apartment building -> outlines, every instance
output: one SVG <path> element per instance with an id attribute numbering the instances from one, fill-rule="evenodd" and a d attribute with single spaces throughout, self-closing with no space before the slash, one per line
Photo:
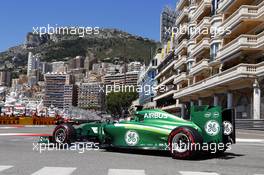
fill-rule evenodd
<path id="1" fill-rule="evenodd" d="M 127 66 L 127 68 L 128 72 L 137 71 L 141 71 L 142 65 L 140 62 L 134 61 L 136 62 L 130 62 Z"/>
<path id="2" fill-rule="evenodd" d="M 107 74 L 103 77 L 105 85 L 130 85 L 137 86 L 138 79 L 139 77 L 139 73 L 141 72 L 137 71 L 132 71 L 130 72 L 123 73 L 111 74 Z"/>
<path id="3" fill-rule="evenodd" d="M 160 59 L 161 55 L 161 53 L 158 53 L 151 61 L 149 65 L 142 71 L 139 77 L 138 84 L 142 89 L 139 93 L 139 105 L 143 106 L 144 108 L 148 108 L 148 109 L 157 107 L 156 106 L 156 104 L 153 100 L 153 99 L 156 95 L 156 91 L 155 89 L 157 85 L 157 82 L 155 78 L 156 76 L 156 71 L 157 65 Z"/>
<path id="4" fill-rule="evenodd" d="M 11 72 L 7 71 L 0 71 L 0 86 L 11 86 L 11 75 L 12 77 Z"/>
<path id="5" fill-rule="evenodd" d="M 175 29 L 187 29 L 186 32 L 173 32 L 170 42 L 166 46 L 164 52 L 164 59 L 158 67 L 158 74 L 156 78 L 158 81 L 158 85 L 166 85 L 167 91 L 163 93 L 158 93 L 154 100 L 157 102 L 157 106 L 163 109 L 171 111 L 183 117 L 188 117 L 185 109 L 192 105 L 219 105 L 225 108 L 235 108 L 236 119 L 264 119 L 264 98 L 263 94 L 264 84 L 264 2 L 261 0 L 237 0 L 233 1 L 229 0 L 179 0 L 176 9 L 178 14 L 175 24 Z"/>
<path id="6" fill-rule="evenodd" d="M 78 107 L 80 108 L 87 109 L 104 110 L 105 110 L 105 92 L 103 83 L 99 82 L 93 82 L 89 83 L 84 83 L 80 84 L 78 92 Z"/>
<path id="7" fill-rule="evenodd" d="M 29 52 L 28 57 L 27 71 L 27 75 L 28 77 L 33 75 L 34 76 L 35 76 L 34 72 L 39 69 L 40 59 L 40 55 L 36 54 L 37 55 L 33 55 L 32 52 Z"/>
<path id="8" fill-rule="evenodd" d="M 73 106 L 77 105 L 77 99 L 75 91 L 76 91 L 73 80 L 72 75 L 63 73 L 48 73 L 44 75 L 45 83 L 45 87 L 44 104 L 46 107 L 50 107 L 52 105 L 58 108 L 63 109 L 70 108 L 68 107 Z"/>
<path id="9" fill-rule="evenodd" d="M 169 32 L 168 34 L 166 31 L 169 27 L 170 28 L 174 25 L 176 18 L 177 14 L 176 14 L 175 10 L 174 10 L 168 6 L 166 6 L 163 10 L 160 16 L 160 42 L 162 43 L 166 43 L 170 38 Z"/>

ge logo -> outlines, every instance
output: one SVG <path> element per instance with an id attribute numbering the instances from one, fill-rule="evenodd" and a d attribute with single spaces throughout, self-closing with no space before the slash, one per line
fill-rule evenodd
<path id="1" fill-rule="evenodd" d="M 128 131 L 127 131 L 125 135 L 125 140 L 127 144 L 127 145 L 131 146 L 135 146 L 139 141 L 139 136 L 137 132 L 135 131 L 130 131 L 132 130 Z"/>
<path id="2" fill-rule="evenodd" d="M 220 131 L 220 126 L 218 122 L 214 120 L 212 120 L 208 121 L 205 125 L 205 130 L 208 135 L 213 136 L 217 135 Z"/>
<path id="3" fill-rule="evenodd" d="M 224 135 L 230 135 L 233 131 L 233 126 L 230 122 L 226 121 L 224 121 L 223 124 L 224 131 Z"/>

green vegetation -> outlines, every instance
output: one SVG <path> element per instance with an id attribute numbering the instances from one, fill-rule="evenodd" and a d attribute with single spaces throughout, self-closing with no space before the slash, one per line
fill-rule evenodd
<path id="1" fill-rule="evenodd" d="M 118 57 L 123 58 L 125 57 L 129 59 L 126 61 L 132 61 L 149 62 L 151 55 L 155 54 L 150 51 L 155 51 L 156 47 L 156 43 L 150 41 L 138 40 L 134 38 L 123 39 L 117 38 L 102 39 L 94 38 L 79 38 L 74 40 L 64 40 L 57 43 L 53 43 L 44 47 L 38 48 L 34 50 L 35 53 L 42 52 L 43 57 L 45 61 L 58 60 L 62 60 L 66 57 L 74 57 L 78 55 L 85 56 L 89 52 L 93 53 L 98 60 L 102 60 L 106 58 L 111 58 Z"/>
<path id="2" fill-rule="evenodd" d="M 132 102 L 138 98 L 138 93 L 136 92 L 112 92 L 108 94 L 106 100 L 107 108 L 108 112 L 112 114 L 113 116 L 117 116 L 121 117 L 125 110 L 126 112 L 130 106 L 131 106 Z"/>

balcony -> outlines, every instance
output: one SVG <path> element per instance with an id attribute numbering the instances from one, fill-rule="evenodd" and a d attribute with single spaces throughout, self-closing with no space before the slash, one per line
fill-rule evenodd
<path id="1" fill-rule="evenodd" d="M 229 57 L 230 58 L 236 53 L 242 50 L 246 51 L 250 51 L 259 50 L 263 49 L 264 45 L 264 32 L 263 32 L 258 35 L 240 35 L 240 36 L 224 46 L 224 47 L 219 50 L 217 54 L 217 59 L 223 60 Z"/>
<path id="2" fill-rule="evenodd" d="M 205 69 L 209 69 L 210 67 L 208 63 L 209 63 L 209 60 L 208 59 L 204 59 L 202 60 L 197 63 L 191 68 L 190 73 L 192 75 L 196 74 Z"/>
<path id="3" fill-rule="evenodd" d="M 264 14 L 264 2 L 263 2 L 257 6 L 251 6 L 247 5 L 239 6 L 241 7 L 230 16 L 222 23 L 222 28 L 225 29 L 232 29 L 236 26 L 238 25 L 245 20 L 247 20 L 247 19 L 252 21 L 252 19 L 257 19 L 263 16 Z"/>
<path id="4" fill-rule="evenodd" d="M 173 83 L 176 84 L 180 83 L 182 81 L 186 80 L 186 74 L 187 76 L 186 72 L 183 72 L 181 73 L 175 77 Z"/>
<path id="5" fill-rule="evenodd" d="M 160 95 L 158 95 L 152 100 L 156 101 L 169 96 L 174 94 L 174 93 L 178 91 L 176 90 L 171 90 L 169 91 L 164 93 Z"/>
<path id="6" fill-rule="evenodd" d="M 182 20 L 186 17 L 188 17 L 188 8 L 186 7 L 181 11 L 180 11 L 178 16 L 176 20 L 176 24 L 175 22 L 176 26 L 178 26 Z"/>
<path id="7" fill-rule="evenodd" d="M 183 24 L 178 27 L 178 30 L 176 34 L 175 35 L 175 40 L 177 40 L 181 37 L 188 33 L 188 24 L 186 23 Z"/>
<path id="8" fill-rule="evenodd" d="M 219 0 L 218 5 L 217 13 L 227 13 L 225 14 L 230 13 L 228 14 L 232 13 L 240 7 L 240 6 L 245 5 L 249 5 L 253 3 L 255 1 L 249 0 Z"/>
<path id="9" fill-rule="evenodd" d="M 174 65 L 174 69 L 176 70 L 177 69 L 186 62 L 187 58 L 186 56 L 180 56 L 179 58 Z"/>
<path id="10" fill-rule="evenodd" d="M 160 109 L 164 110 L 171 110 L 179 108 L 182 108 L 182 104 L 172 104 L 174 105 L 165 106 Z"/>
<path id="11" fill-rule="evenodd" d="M 159 71 L 158 75 L 154 78 L 156 79 L 160 77 L 162 75 L 167 71 L 173 67 L 176 62 L 176 60 L 173 60 L 166 66 L 165 67 L 160 73 Z"/>
<path id="12" fill-rule="evenodd" d="M 256 72 L 258 77 L 263 77 L 264 75 L 264 63 L 260 63 L 257 67 Z"/>
<path id="13" fill-rule="evenodd" d="M 185 48 L 186 50 L 187 46 L 187 40 L 185 39 L 183 40 L 182 40 L 180 44 L 177 46 L 176 47 L 175 51 L 175 55 L 177 55 Z"/>
<path id="14" fill-rule="evenodd" d="M 194 57 L 199 54 L 199 53 L 205 49 L 210 49 L 210 40 L 209 38 L 205 38 L 203 39 L 197 44 L 196 45 L 192 50 L 191 53 L 192 56 Z"/>
<path id="15" fill-rule="evenodd" d="M 237 89 L 238 88 L 240 87 L 236 84 L 241 84 L 241 80 L 246 79 L 255 79 L 257 74 L 264 70 L 264 64 L 262 63 L 257 65 L 253 64 L 241 64 L 225 71 L 220 73 L 201 81 L 194 84 L 183 89 L 182 89 L 175 93 L 173 97 L 176 99 L 180 98 L 185 96 L 198 94 L 203 92 L 208 94 L 209 91 L 216 90 L 217 88 L 226 87 L 226 85 L 228 85 L 229 89 L 233 83 Z"/>
<path id="16" fill-rule="evenodd" d="M 201 18 L 202 15 L 206 13 L 204 12 L 208 12 L 207 8 L 208 9 L 209 8 L 210 10 L 211 6 L 211 0 L 202 0 L 198 6 L 193 16 L 192 17 L 191 21 L 196 21 L 200 18 Z"/>
<path id="17" fill-rule="evenodd" d="M 176 11 L 178 11 L 182 10 L 182 8 L 188 5 L 186 0 L 179 0 L 177 5 L 176 6 Z"/>
<path id="18" fill-rule="evenodd" d="M 221 12 L 225 10 L 223 9 L 225 9 L 236 0 L 220 0 L 218 6 L 218 12 Z"/>
<path id="19" fill-rule="evenodd" d="M 209 29 L 211 25 L 210 21 L 210 17 L 204 17 L 203 20 L 202 19 L 198 25 L 195 25 L 195 29 L 192 33 L 191 31 L 191 38 L 195 38 L 201 34 L 202 34 L 204 28 L 205 30 L 206 28 Z"/>
<path id="20" fill-rule="evenodd" d="M 168 78 L 167 78 L 159 84 L 158 84 L 157 88 L 159 88 L 164 85 L 168 84 L 169 82 L 173 81 L 176 76 L 177 75 L 173 75 L 171 76 Z"/>

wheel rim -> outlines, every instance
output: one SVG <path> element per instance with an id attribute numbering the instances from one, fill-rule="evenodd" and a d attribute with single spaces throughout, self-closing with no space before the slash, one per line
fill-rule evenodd
<path id="1" fill-rule="evenodd" d="M 187 135 L 183 133 L 179 133 L 175 135 L 172 140 L 172 152 L 177 151 L 175 152 L 183 153 L 187 151 L 188 151 L 189 146 L 190 142 L 190 141 Z"/>
<path id="2" fill-rule="evenodd" d="M 66 135 L 65 130 L 62 128 L 58 129 L 55 133 L 55 139 L 57 143 L 63 143 L 65 141 Z"/>

